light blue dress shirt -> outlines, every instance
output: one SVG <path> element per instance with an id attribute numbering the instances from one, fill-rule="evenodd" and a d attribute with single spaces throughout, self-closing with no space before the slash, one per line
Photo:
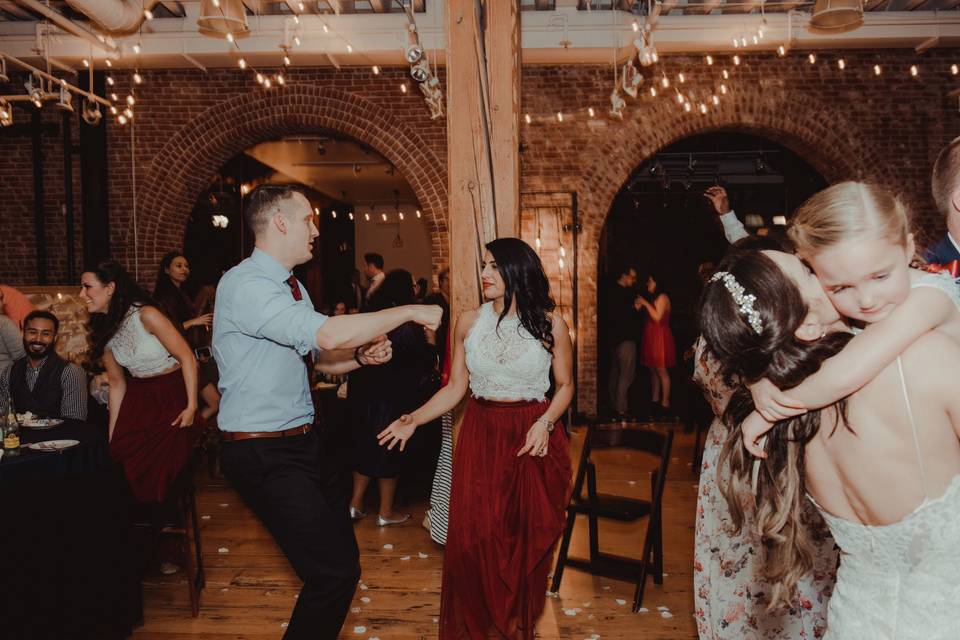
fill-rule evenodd
<path id="1" fill-rule="evenodd" d="M 219 390 L 222 396 L 218 419 L 219 428 L 224 431 L 279 431 L 314 422 L 314 410 L 306 369 L 302 357 L 317 349 L 316 333 L 328 317 L 316 312 L 306 291 L 297 281 L 303 299 L 296 301 L 286 281 L 292 274 L 262 250 L 254 249 L 252 255 L 225 273 L 218 286 L 213 328 L 213 354 L 219 368 Z"/>

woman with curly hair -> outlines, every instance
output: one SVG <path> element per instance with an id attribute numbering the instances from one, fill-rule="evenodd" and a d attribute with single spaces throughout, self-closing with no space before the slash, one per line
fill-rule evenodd
<path id="1" fill-rule="evenodd" d="M 156 304 L 119 263 L 108 260 L 82 273 L 80 297 L 90 313 L 89 336 L 92 361 L 102 360 L 110 383 L 108 394 L 110 454 L 123 468 L 134 497 L 139 502 L 150 503 L 163 501 L 170 486 L 186 463 L 206 415 L 197 416 L 198 374 L 197 362 L 191 349 L 177 328 L 158 308 Z"/>
<path id="2" fill-rule="evenodd" d="M 450 382 L 419 409 L 395 421 L 380 434 L 380 444 L 403 447 L 419 425 L 430 422 L 457 405 L 467 390 L 471 390 L 455 450 L 441 597 L 440 639 L 498 637 L 529 640 L 534 637 L 536 622 L 544 608 L 547 580 L 555 547 L 564 525 L 571 481 L 571 467 L 567 437 L 562 427 L 554 428 L 573 398 L 572 347 L 568 329 L 550 297 L 548 282 L 538 255 L 524 242 L 515 238 L 502 238 L 487 244 L 483 257 L 481 279 L 486 303 L 462 315 L 455 331 Z M 546 398 L 552 372 L 555 385 L 553 398 Z"/>

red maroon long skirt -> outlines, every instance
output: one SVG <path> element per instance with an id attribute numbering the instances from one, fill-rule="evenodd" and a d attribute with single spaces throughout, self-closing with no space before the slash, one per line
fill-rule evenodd
<path id="1" fill-rule="evenodd" d="M 153 378 L 129 378 L 109 448 L 111 457 L 122 466 L 134 497 L 139 503 L 162 502 L 168 489 L 187 461 L 201 431 L 202 419 L 198 411 L 193 425 L 185 429 L 170 425 L 187 405 L 187 398 L 183 375 L 179 369 Z"/>
<path id="2" fill-rule="evenodd" d="M 545 412 L 548 402 L 497 402 L 471 398 L 468 403 L 455 450 L 441 596 L 440 640 L 485 638 L 533 639 L 536 622 L 544 608 L 548 574 L 552 565 L 554 548 L 563 530 L 571 486 L 571 466 L 567 436 L 559 423 L 551 435 L 547 457 L 517 456 L 533 423 Z"/>

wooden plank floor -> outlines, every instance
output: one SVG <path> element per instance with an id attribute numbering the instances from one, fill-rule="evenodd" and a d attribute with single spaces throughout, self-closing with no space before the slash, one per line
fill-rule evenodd
<path id="1" fill-rule="evenodd" d="M 182 575 L 148 577 L 144 585 L 145 625 L 134 633 L 134 640 L 165 640 L 197 638 L 212 640 L 264 640 L 281 638 L 301 584 L 264 527 L 242 503 L 226 481 L 211 480 L 204 470 L 197 475 L 198 499 L 207 581 L 202 597 L 200 618 L 190 618 L 186 584 Z M 596 577 L 574 569 L 566 569 L 558 598 L 549 598 L 536 634 L 541 638 L 665 639 L 680 640 L 696 638 L 692 591 L 693 528 L 696 498 L 696 476 L 690 471 L 693 437 L 678 432 L 665 491 L 664 518 L 665 578 L 661 587 L 648 580 L 643 613 L 630 613 L 634 584 Z M 409 524 L 380 529 L 369 516 L 355 526 L 361 552 L 362 580 L 340 638 L 359 640 L 409 640 L 436 637 L 443 553 L 420 526 L 426 505 L 411 505 L 413 517 Z M 599 491 L 639 497 L 649 496 L 651 462 L 644 455 L 612 451 L 597 452 Z M 600 534 L 603 550 L 637 557 L 646 523 L 615 523 L 601 521 Z M 587 555 L 586 518 L 578 518 L 570 555 Z M 584 428 L 573 432 L 572 446 L 575 464 L 581 450 Z"/>

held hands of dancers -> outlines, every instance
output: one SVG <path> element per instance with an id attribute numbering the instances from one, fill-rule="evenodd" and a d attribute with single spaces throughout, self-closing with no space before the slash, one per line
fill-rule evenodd
<path id="1" fill-rule="evenodd" d="M 383 364 L 389 361 L 392 357 L 392 344 L 386 335 L 381 335 L 369 343 L 357 348 L 354 353 L 354 359 L 362 366 Z"/>
<path id="2" fill-rule="evenodd" d="M 406 443 L 413 434 L 419 425 L 411 414 L 404 414 L 394 421 L 384 430 L 378 434 L 378 442 L 380 446 L 386 445 L 388 450 L 392 450 L 399 442 L 400 451 L 403 451 Z"/>
<path id="3" fill-rule="evenodd" d="M 185 428 L 190 427 L 194 423 L 197 405 L 188 405 L 177 417 L 171 424 L 171 426 L 179 428 Z"/>
<path id="4" fill-rule="evenodd" d="M 550 435 L 553 430 L 553 421 L 548 420 L 545 415 L 536 421 L 528 431 L 525 444 L 517 453 L 517 457 L 527 454 L 532 456 L 543 457 L 547 456 Z"/>

